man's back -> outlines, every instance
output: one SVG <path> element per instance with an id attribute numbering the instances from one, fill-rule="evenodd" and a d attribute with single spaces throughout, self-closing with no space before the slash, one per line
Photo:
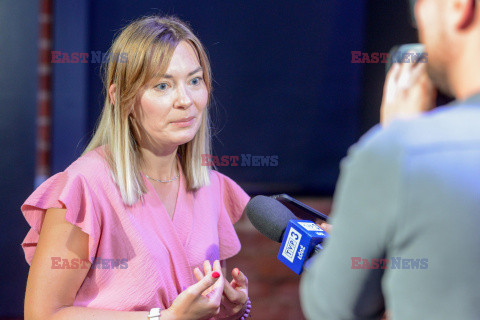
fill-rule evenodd
<path id="1" fill-rule="evenodd" d="M 480 319 L 480 276 L 476 266 L 480 265 L 480 105 L 449 106 L 406 125 L 405 129 L 400 125 L 392 130 L 405 130 L 399 148 L 404 148 L 405 155 L 401 164 L 401 170 L 403 178 L 402 197 L 395 215 L 394 230 L 387 248 L 388 256 L 392 257 L 428 259 L 428 266 L 425 270 L 409 269 L 408 262 L 404 262 L 407 269 L 392 269 L 392 263 L 385 274 L 383 285 L 386 298 L 391 303 L 387 306 L 396 319 L 432 318 Z M 421 317 L 422 311 L 425 317 Z"/>
<path id="2" fill-rule="evenodd" d="M 312 267 L 316 273 L 306 273 L 302 283 L 303 308 L 310 319 L 375 319 L 381 316 L 383 308 L 383 296 L 393 319 L 480 319 L 480 277 L 476 269 L 480 264 L 480 174 L 480 98 L 476 97 L 464 104 L 440 108 L 416 120 L 394 122 L 385 130 L 371 132 L 350 150 L 349 157 L 342 163 L 342 172 L 336 192 L 332 223 L 334 227 L 331 241 Z M 382 269 L 381 259 L 389 259 L 387 269 Z M 373 259 L 379 259 L 378 267 Z"/>

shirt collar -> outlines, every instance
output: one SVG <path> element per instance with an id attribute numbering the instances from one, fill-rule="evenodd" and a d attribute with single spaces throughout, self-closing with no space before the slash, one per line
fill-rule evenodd
<path id="1" fill-rule="evenodd" d="M 476 93 L 463 100 L 455 100 L 448 104 L 446 105 L 448 106 L 465 105 L 480 104 L 480 92 Z"/>

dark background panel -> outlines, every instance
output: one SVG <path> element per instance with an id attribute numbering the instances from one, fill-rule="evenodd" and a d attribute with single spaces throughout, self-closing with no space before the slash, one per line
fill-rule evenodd
<path id="1" fill-rule="evenodd" d="M 36 1 L 21 1 L 9 0 L 0 2 L 0 148 L 1 152 L 0 163 L 0 204 L 2 209 L 0 216 L 0 316 L 15 316 L 23 313 L 23 298 L 27 276 L 27 266 L 20 244 L 25 236 L 28 229 L 19 209 L 20 205 L 28 194 L 33 191 L 34 173 L 35 121 L 36 117 L 37 61 L 38 5 Z"/>
<path id="2" fill-rule="evenodd" d="M 175 14 L 189 22 L 207 47 L 212 64 L 214 79 L 214 101 L 212 109 L 216 135 L 213 154 L 218 156 L 235 155 L 278 156 L 278 166 L 237 166 L 218 167 L 218 170 L 228 175 L 241 184 L 251 193 L 286 192 L 297 194 L 332 194 L 338 174 L 338 163 L 348 148 L 359 136 L 363 65 L 350 63 L 350 48 L 364 50 L 365 1 L 310 1 L 297 6 L 288 1 L 211 1 L 205 6 L 194 6 L 187 2 L 163 1 L 160 6 L 158 1 L 143 1 L 139 4 L 124 0 L 92 1 L 90 44 L 91 50 L 107 51 L 116 30 L 129 21 L 147 13 Z M 90 65 L 90 100 L 89 130 L 93 128 L 100 111 L 102 98 L 99 65 Z"/>
<path id="3" fill-rule="evenodd" d="M 56 173 L 64 170 L 66 166 L 80 156 L 88 141 L 88 113 L 89 65 L 84 63 L 53 63 L 53 129 L 52 172 Z M 90 36 L 89 19 L 89 1 L 64 0 L 55 2 L 54 11 L 55 16 L 53 50 L 69 53 L 82 53 L 89 52 L 89 40 Z"/>
<path id="4" fill-rule="evenodd" d="M 367 52 L 384 52 L 388 53 L 393 46 L 402 44 L 419 42 L 416 31 L 412 26 L 412 20 L 410 14 L 408 1 L 393 1 L 371 0 L 368 3 L 368 16 L 366 28 L 366 40 L 365 47 Z M 366 64 L 364 72 L 362 103 L 362 110 L 360 119 L 362 125 L 361 129 L 363 133 L 379 122 L 379 110 L 381 102 L 383 90 L 383 83 L 385 79 L 385 64 Z"/>

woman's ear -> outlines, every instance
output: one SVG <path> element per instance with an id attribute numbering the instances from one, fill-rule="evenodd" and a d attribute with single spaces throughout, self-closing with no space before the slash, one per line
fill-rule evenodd
<path id="1" fill-rule="evenodd" d="M 128 116 L 133 120 L 135 120 L 135 116 L 134 112 L 135 108 L 134 110 L 134 104 L 130 109 L 129 114 Z"/>
<path id="2" fill-rule="evenodd" d="M 116 85 L 117 84 L 112 84 L 109 88 L 108 92 L 110 100 L 115 104 Z"/>

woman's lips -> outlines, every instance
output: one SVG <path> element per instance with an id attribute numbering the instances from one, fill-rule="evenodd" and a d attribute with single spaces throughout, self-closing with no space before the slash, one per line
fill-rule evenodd
<path id="1" fill-rule="evenodd" d="M 184 118 L 176 121 L 172 121 L 171 123 L 179 127 L 186 127 L 190 126 L 194 123 L 195 119 L 195 117 L 191 116 L 193 117 Z"/>

